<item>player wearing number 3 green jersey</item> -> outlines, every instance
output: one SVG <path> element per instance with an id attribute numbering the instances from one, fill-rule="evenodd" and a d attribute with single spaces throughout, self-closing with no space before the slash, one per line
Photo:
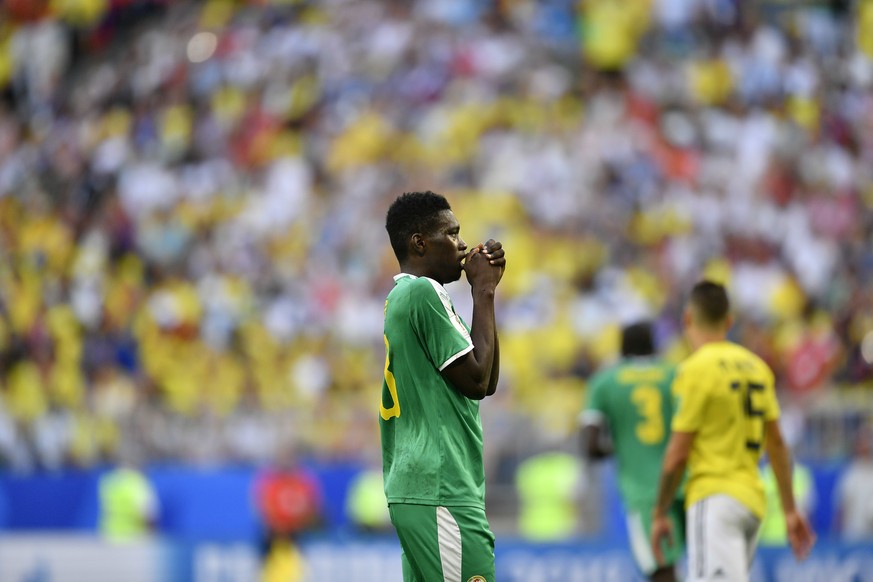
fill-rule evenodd
<path id="1" fill-rule="evenodd" d="M 384 484 L 391 520 L 399 536 L 404 582 L 494 582 L 494 537 L 486 520 L 482 430 L 478 402 L 495 391 L 498 379 L 499 355 L 494 312 L 494 295 L 506 263 L 501 243 L 490 240 L 469 250 L 460 235 L 460 226 L 445 198 L 432 192 L 414 192 L 401 195 L 387 211 L 386 228 L 401 270 L 385 303 L 384 335 L 386 354 L 380 410 Z M 472 324 L 468 327 L 459 317 L 443 285 L 458 279 L 463 271 L 470 285 L 473 298 Z"/>
<path id="2" fill-rule="evenodd" d="M 766 450 L 777 481 L 790 542 L 796 556 L 805 557 L 816 539 L 806 520 L 796 509 L 791 483 L 791 458 L 778 425 L 779 409 L 775 393 L 773 373 L 761 359 L 745 348 L 726 340 L 732 322 L 727 294 L 723 286 L 704 280 L 693 287 L 684 315 L 685 334 L 694 352 L 679 367 L 673 388 L 677 403 L 670 440 L 664 459 L 657 503 L 653 514 L 652 545 L 654 553 L 660 557 L 662 542 L 669 541 L 673 528 L 665 515 L 687 466 L 687 544 L 689 581 L 745 581 L 754 555 L 758 532 L 765 507 L 764 491 L 758 467 L 762 455 Z"/>
<path id="3" fill-rule="evenodd" d="M 675 580 L 674 564 L 682 554 L 681 534 L 684 517 L 681 499 L 675 503 L 671 513 L 677 528 L 677 543 L 670 548 L 666 564 L 658 566 L 650 546 L 650 520 L 657 493 L 653 486 L 660 474 L 661 464 L 669 433 L 672 410 L 670 389 L 675 368 L 655 357 L 651 325 L 647 322 L 638 322 L 622 329 L 621 361 L 595 374 L 589 383 L 585 407 L 579 418 L 583 427 L 583 446 L 588 459 L 596 460 L 614 453 L 617 463 L 619 488 L 625 511 L 631 550 L 638 567 L 651 581 L 666 582 Z M 606 443 L 605 432 L 611 437 L 611 449 Z"/>

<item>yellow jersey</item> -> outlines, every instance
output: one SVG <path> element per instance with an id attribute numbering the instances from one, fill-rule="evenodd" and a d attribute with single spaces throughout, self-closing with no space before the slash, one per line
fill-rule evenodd
<path id="1" fill-rule="evenodd" d="M 775 393 L 774 376 L 768 365 L 752 352 L 734 343 L 724 341 L 705 344 L 679 365 L 672 389 L 677 408 L 672 423 L 672 431 L 695 433 L 687 465 L 686 506 L 713 495 L 726 494 L 741 502 L 759 517 L 763 517 L 765 509 L 765 494 L 758 467 L 764 448 L 764 422 L 778 419 L 780 412 Z"/>

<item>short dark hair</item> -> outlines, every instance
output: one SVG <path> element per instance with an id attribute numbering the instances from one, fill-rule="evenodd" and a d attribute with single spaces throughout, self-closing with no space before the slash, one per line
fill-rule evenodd
<path id="1" fill-rule="evenodd" d="M 651 355 L 655 352 L 652 325 L 646 321 L 640 321 L 624 327 L 622 331 L 621 344 L 621 354 L 623 357 L 634 356 L 646 356 Z"/>
<path id="2" fill-rule="evenodd" d="M 407 192 L 402 194 L 392 203 L 387 212 L 386 219 L 386 227 L 392 248 L 398 260 L 402 262 L 407 258 L 409 241 L 412 235 L 416 233 L 430 234 L 438 226 L 438 214 L 451 208 L 449 202 L 441 195 L 428 190 L 424 192 Z"/>
<path id="3" fill-rule="evenodd" d="M 707 280 L 703 280 L 694 285 L 690 295 L 689 302 L 699 318 L 701 323 L 708 326 L 714 326 L 723 323 L 728 317 L 730 305 L 726 289 L 723 285 Z"/>

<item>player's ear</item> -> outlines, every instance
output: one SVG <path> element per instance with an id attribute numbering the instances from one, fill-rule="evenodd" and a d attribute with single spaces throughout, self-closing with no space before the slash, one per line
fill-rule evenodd
<path id="1" fill-rule="evenodd" d="M 418 256 L 423 256 L 425 252 L 427 244 L 425 236 L 421 233 L 415 233 L 411 236 L 409 245 L 410 247 L 410 252 Z"/>
<path id="2" fill-rule="evenodd" d="M 725 328 L 726 330 L 730 330 L 733 326 L 734 322 L 734 318 L 732 314 L 729 313 L 726 317 L 725 320 Z"/>
<path id="3" fill-rule="evenodd" d="M 686 306 L 683 311 L 683 315 L 682 322 L 685 329 L 691 327 L 693 320 L 693 315 L 691 306 Z"/>

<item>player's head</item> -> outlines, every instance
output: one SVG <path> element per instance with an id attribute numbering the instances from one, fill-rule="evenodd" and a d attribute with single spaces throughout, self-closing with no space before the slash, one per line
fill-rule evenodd
<path id="1" fill-rule="evenodd" d="M 430 191 L 423 192 L 407 192 L 398 197 L 389 208 L 386 217 L 386 227 L 392 248 L 402 269 L 413 274 L 427 276 L 441 283 L 445 283 L 457 280 L 462 272 L 461 262 L 467 247 L 459 234 L 460 226 L 447 200 L 442 196 Z"/>
<path id="2" fill-rule="evenodd" d="M 693 341 L 702 337 L 722 336 L 726 334 L 732 323 L 732 318 L 730 312 L 730 304 L 726 290 L 723 285 L 707 280 L 703 280 L 694 285 L 691 291 L 684 315 L 686 330 L 694 343 L 701 343 Z"/>
<path id="3" fill-rule="evenodd" d="M 692 289 L 689 300 L 689 305 L 697 322 L 702 326 L 717 327 L 722 326 L 728 318 L 730 310 L 730 305 L 726 290 L 723 285 L 708 280 L 704 280 L 697 283 Z"/>
<path id="4" fill-rule="evenodd" d="M 654 353 L 654 343 L 652 327 L 650 323 L 646 321 L 642 321 L 624 327 L 622 331 L 621 344 L 621 354 L 624 357 L 641 356 L 648 356 Z"/>

